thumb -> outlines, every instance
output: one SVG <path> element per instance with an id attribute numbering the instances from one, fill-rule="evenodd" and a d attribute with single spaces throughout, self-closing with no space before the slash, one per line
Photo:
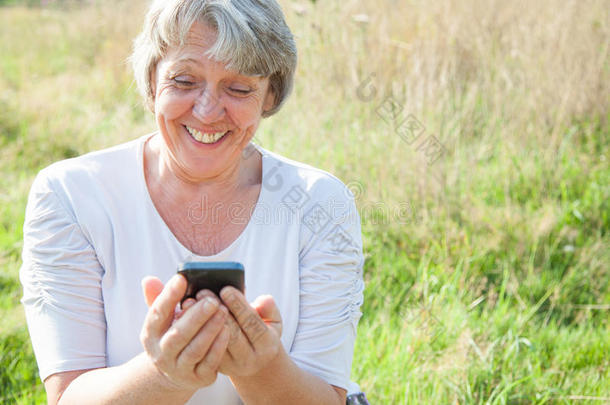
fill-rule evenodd
<path id="1" fill-rule="evenodd" d="M 251 305 L 257 312 L 263 321 L 277 332 L 278 336 L 281 336 L 282 332 L 282 321 L 280 311 L 271 295 L 262 295 L 256 298 L 256 299 Z"/>
<path id="2" fill-rule="evenodd" d="M 160 279 L 156 277 L 152 276 L 148 276 L 143 278 L 141 284 L 145 301 L 148 307 L 150 307 L 154 301 L 161 292 L 163 290 L 164 286 Z"/>

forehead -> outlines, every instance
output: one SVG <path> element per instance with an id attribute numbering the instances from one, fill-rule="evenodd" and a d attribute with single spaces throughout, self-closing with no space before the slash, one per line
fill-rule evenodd
<path id="1" fill-rule="evenodd" d="M 215 44 L 217 37 L 217 31 L 208 25 L 199 22 L 195 22 L 187 34 L 183 44 L 179 46 L 175 46 L 168 49 L 167 55 L 163 58 L 165 62 L 176 63 L 180 62 L 191 63 L 201 62 L 209 59 L 205 53 Z"/>
<path id="2" fill-rule="evenodd" d="M 207 24 L 200 22 L 195 22 L 187 34 L 185 40 L 183 47 L 189 47 L 202 48 L 206 50 L 210 49 L 216 42 L 218 35 L 216 29 Z"/>

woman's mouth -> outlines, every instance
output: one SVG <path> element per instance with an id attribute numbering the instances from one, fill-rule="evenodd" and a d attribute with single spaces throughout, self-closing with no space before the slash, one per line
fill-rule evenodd
<path id="1" fill-rule="evenodd" d="M 200 143 L 205 144 L 212 144 L 217 142 L 227 134 L 231 131 L 212 133 L 203 133 L 191 127 L 185 126 L 186 129 L 193 139 Z"/>

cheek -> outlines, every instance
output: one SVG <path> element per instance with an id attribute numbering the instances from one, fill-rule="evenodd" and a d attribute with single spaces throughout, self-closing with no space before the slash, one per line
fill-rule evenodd
<path id="1" fill-rule="evenodd" d="M 163 92 L 157 96 L 155 104 L 155 110 L 157 114 L 161 116 L 166 120 L 170 120 L 175 119 L 183 115 L 193 107 L 193 97 L 187 94 L 178 94 L 174 92 L 168 91 L 167 92 Z"/>
<path id="2" fill-rule="evenodd" d="M 260 106 L 256 103 L 244 101 L 234 101 L 229 105 L 227 105 L 227 110 L 232 121 L 238 126 L 243 129 L 245 129 L 249 127 L 258 125 L 261 117 Z"/>

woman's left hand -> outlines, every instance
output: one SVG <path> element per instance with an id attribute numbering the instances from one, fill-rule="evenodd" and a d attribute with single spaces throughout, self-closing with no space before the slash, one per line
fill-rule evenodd
<path id="1" fill-rule="evenodd" d="M 248 303 L 244 295 L 234 287 L 224 287 L 219 297 L 232 316 L 226 316 L 226 326 L 230 330 L 230 339 L 227 350 L 220 366 L 219 371 L 226 375 L 240 377 L 253 376 L 270 364 L 272 360 L 276 358 L 282 348 L 280 339 L 282 331 L 282 323 L 281 316 L 272 296 L 268 295 L 259 296 L 252 304 Z M 204 289 L 197 294 L 197 300 L 202 299 L 206 296 L 213 293 Z"/>

